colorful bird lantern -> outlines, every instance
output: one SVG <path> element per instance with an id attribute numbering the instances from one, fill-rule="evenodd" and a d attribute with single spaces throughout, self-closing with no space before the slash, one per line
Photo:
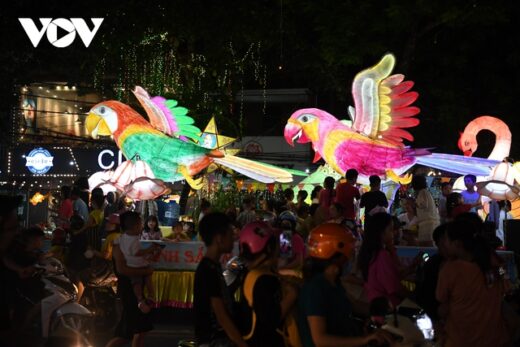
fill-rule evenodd
<path id="1" fill-rule="evenodd" d="M 285 170 L 231 155 L 217 149 L 208 149 L 196 143 L 200 141 L 200 130 L 194 126 L 194 120 L 187 116 L 188 109 L 178 106 L 176 100 L 167 100 L 161 97 L 151 98 L 143 88 L 135 87 L 134 94 L 148 114 L 149 122 L 130 107 L 118 101 L 110 100 L 95 105 L 90 111 L 85 121 L 85 125 L 91 137 L 111 136 L 126 158 L 132 158 L 138 153 L 142 159 L 149 164 L 156 178 L 168 182 L 173 182 L 185 179 L 193 188 L 198 189 L 202 188 L 202 180 L 192 178 L 213 163 L 225 166 L 254 179 L 265 183 L 278 182 L 292 182 L 292 174 Z M 124 176 L 120 179 L 126 181 Z M 115 179 L 119 182 L 120 178 Z"/>
<path id="2" fill-rule="evenodd" d="M 354 168 L 363 176 L 375 175 L 405 184 L 411 180 L 409 176 L 399 177 L 416 163 L 455 173 L 487 176 L 498 161 L 486 159 L 444 154 L 432 153 L 425 149 L 414 149 L 404 146 L 403 140 L 413 141 L 413 136 L 406 130 L 418 125 L 419 121 L 416 117 L 420 112 L 419 108 L 412 105 L 418 97 L 418 93 L 411 90 L 413 82 L 404 80 L 404 75 L 390 75 L 395 65 L 394 55 L 387 54 L 374 66 L 361 72 L 355 78 L 351 89 L 355 106 L 348 109 L 351 121 L 341 121 L 325 111 L 315 108 L 302 109 L 293 113 L 289 119 L 285 128 L 284 135 L 288 144 L 311 142 L 315 153 L 314 162 L 322 158 L 337 172 L 343 176 L 349 168 Z"/>

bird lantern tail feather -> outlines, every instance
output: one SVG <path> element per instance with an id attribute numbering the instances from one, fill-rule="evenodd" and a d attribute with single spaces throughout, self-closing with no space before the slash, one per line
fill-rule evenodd
<path id="1" fill-rule="evenodd" d="M 213 158 L 214 162 L 226 167 L 233 169 L 233 170 L 260 182 L 265 183 L 272 183 L 276 182 L 285 183 L 289 183 L 293 181 L 292 174 L 283 169 L 265 165 L 262 163 L 234 156 L 227 156 L 223 158 Z"/>

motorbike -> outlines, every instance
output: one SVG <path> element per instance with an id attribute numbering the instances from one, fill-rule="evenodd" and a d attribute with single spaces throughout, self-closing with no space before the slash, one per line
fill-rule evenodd
<path id="1" fill-rule="evenodd" d="M 35 266 L 36 270 L 33 274 L 32 280 L 36 280 L 35 284 L 39 285 L 42 289 L 37 291 L 40 297 L 36 297 L 18 290 L 18 296 L 22 301 L 21 306 L 31 307 L 25 315 L 26 319 L 21 326 L 21 334 L 33 334 L 42 338 L 46 346 L 65 345 L 72 345 L 84 347 L 91 346 L 89 339 L 91 332 L 90 326 L 92 314 L 88 309 L 76 302 L 77 296 L 77 288 L 66 275 L 63 264 L 55 258 L 48 258 Z"/>
<path id="2" fill-rule="evenodd" d="M 81 304 L 88 308 L 92 313 L 95 319 L 95 324 L 105 329 L 115 327 L 118 321 L 122 311 L 122 305 L 116 293 L 117 279 L 109 262 L 98 260 L 100 264 L 91 267 L 91 274 L 88 281 L 84 282 L 85 290 L 81 299 Z"/>
<path id="3" fill-rule="evenodd" d="M 379 328 L 384 330 L 391 334 L 396 342 L 395 346 L 403 347 L 407 346 L 414 347 L 431 347 L 435 346 L 433 325 L 431 320 L 428 316 L 422 309 L 409 299 L 405 299 L 395 310 L 388 312 L 388 302 L 378 303 L 376 298 L 371 304 L 370 312 L 371 316 L 367 330 L 370 331 Z"/>

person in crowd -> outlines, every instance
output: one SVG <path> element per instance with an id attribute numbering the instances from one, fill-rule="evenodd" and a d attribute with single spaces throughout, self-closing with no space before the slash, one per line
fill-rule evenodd
<path id="1" fill-rule="evenodd" d="M 341 224 L 345 221 L 343 204 L 342 206 L 339 202 L 334 202 L 336 203 L 331 204 L 329 210 L 329 217 L 330 217 L 327 223 L 332 223 Z"/>
<path id="2" fill-rule="evenodd" d="M 477 210 L 482 207 L 481 203 L 480 194 L 476 190 L 476 175 L 469 174 L 464 176 L 464 183 L 467 189 L 461 193 L 463 198 L 464 204 L 472 205 L 470 212 L 477 213 Z"/>
<path id="3" fill-rule="evenodd" d="M 364 346 L 370 343 L 392 342 L 390 336 L 381 330 L 365 336 L 352 318 L 352 305 L 349 301 L 345 289 L 342 285 L 340 279 L 343 270 L 353 254 L 355 239 L 347 230 L 337 224 L 323 224 L 311 231 L 309 238 L 309 256 L 304 274 L 305 281 L 298 299 L 298 325 L 303 347 L 326 346 Z"/>
<path id="4" fill-rule="evenodd" d="M 80 215 L 72 215 L 70 222 L 70 228 L 71 242 L 69 246 L 69 250 L 66 264 L 73 283 L 77 286 L 78 290 L 77 300 L 80 301 L 82 297 L 85 288 L 84 283 L 88 280 L 87 276 L 90 265 L 90 260 L 85 255 L 88 249 L 88 239 L 87 234 L 84 228 L 85 223 Z"/>
<path id="5" fill-rule="evenodd" d="M 211 204 L 207 199 L 203 198 L 200 203 L 200 211 L 198 221 L 200 222 L 205 215 L 211 212 Z"/>
<path id="6" fill-rule="evenodd" d="M 446 205 L 447 207 L 448 221 L 452 221 L 458 216 L 465 213 L 472 211 L 473 207 L 481 205 L 479 203 L 469 204 L 464 202 L 463 194 L 454 192 L 456 193 L 452 193 L 448 196 Z"/>
<path id="7" fill-rule="evenodd" d="M 324 179 L 324 189 L 321 190 L 319 194 L 319 202 L 320 206 L 319 211 L 319 217 L 321 217 L 320 223 L 329 219 L 330 218 L 329 213 L 330 205 L 334 202 L 336 193 L 334 186 L 335 186 L 335 181 L 333 177 L 329 176 Z"/>
<path id="8" fill-rule="evenodd" d="M 72 188 L 71 195 L 71 199 L 73 203 L 73 210 L 74 214 L 78 214 L 83 220 L 85 223 L 89 218 L 89 212 L 87 204 L 80 197 L 82 193 L 79 187 L 76 186 Z"/>
<path id="9" fill-rule="evenodd" d="M 232 318 L 233 306 L 232 297 L 225 283 L 220 262 L 222 255 L 231 252 L 233 248 L 233 228 L 226 214 L 215 212 L 209 214 L 202 219 L 199 225 L 199 233 L 206 247 L 206 253 L 198 265 L 195 273 L 194 288 L 195 338 L 198 346 L 225 346 L 234 344 L 240 347 L 247 346 Z"/>
<path id="10" fill-rule="evenodd" d="M 356 200 L 357 202 L 360 198 L 360 194 L 359 190 L 356 186 L 358 175 L 358 171 L 354 169 L 348 169 L 345 175 L 346 181 L 347 182 L 338 184 L 336 191 L 335 201 L 340 203 L 343 207 L 344 215 L 345 218 L 351 220 L 357 220 Z"/>
<path id="11" fill-rule="evenodd" d="M 45 255 L 47 257 L 51 257 L 55 258 L 62 263 L 66 262 L 65 261 L 65 256 L 66 236 L 66 232 L 62 227 L 57 227 L 52 233 L 51 244 L 50 248 Z"/>
<path id="12" fill-rule="evenodd" d="M 36 270 L 36 265 L 45 258 L 42 249 L 45 235 L 43 231 L 40 227 L 35 226 L 24 230 L 17 234 L 10 245 L 2 261 L 10 273 L 6 278 L 2 278 L 2 281 L 10 281 L 15 291 L 15 295 L 11 297 L 12 303 L 12 319 L 17 325 L 13 326 L 14 330 L 24 338 L 23 332 L 27 332 L 28 327 L 36 321 L 39 321 L 39 315 L 41 312 L 39 303 L 45 295 L 44 290 L 44 283 L 37 277 L 32 276 Z M 18 343 L 16 346 L 22 346 L 27 345 Z"/>
<path id="13" fill-rule="evenodd" d="M 288 210 L 292 210 L 290 211 L 296 212 L 296 203 L 295 205 L 293 201 L 294 199 L 294 191 L 290 188 L 286 188 L 283 193 L 284 193 L 285 203 L 287 207 Z"/>
<path id="14" fill-rule="evenodd" d="M 105 225 L 106 222 L 108 217 L 113 214 L 118 214 L 117 197 L 117 196 L 116 192 L 108 192 L 106 196 L 105 205 L 103 213 L 104 217 L 105 217 L 102 224 L 101 229 L 103 232 L 101 233 L 102 238 L 106 238 L 106 234 L 104 231 L 106 230 Z"/>
<path id="15" fill-rule="evenodd" d="M 397 216 L 392 216 L 393 224 L 393 240 L 391 244 L 393 247 L 401 245 L 401 241 L 403 233 L 403 224 L 402 224 Z"/>
<path id="16" fill-rule="evenodd" d="M 410 246 L 417 246 L 417 228 L 418 230 L 417 221 L 417 216 L 415 204 L 415 199 L 411 197 L 407 197 L 402 199 L 401 201 L 405 211 L 397 216 L 402 227 L 402 240 L 407 242 L 405 243 Z"/>
<path id="17" fill-rule="evenodd" d="M 297 217 L 290 211 L 285 211 L 278 217 L 279 221 L 279 226 L 281 230 L 280 239 L 280 254 L 279 269 L 283 270 L 287 269 L 292 270 L 301 271 L 303 264 L 303 260 L 305 256 L 305 244 L 302 236 L 296 232 Z"/>
<path id="18" fill-rule="evenodd" d="M 243 210 L 238 216 L 237 219 L 238 226 L 241 228 L 245 225 L 256 220 L 257 217 L 256 214 L 253 201 L 250 197 L 244 197 L 243 202 L 242 200 Z"/>
<path id="19" fill-rule="evenodd" d="M 263 199 L 261 204 L 260 206 L 262 210 L 261 211 L 274 213 L 275 201 L 274 199 Z"/>
<path id="20" fill-rule="evenodd" d="M 57 226 L 65 229 L 69 229 L 69 221 L 72 216 L 74 212 L 73 207 L 73 203 L 71 197 L 71 186 L 61 186 L 61 201 L 60 205 L 58 209 Z"/>
<path id="21" fill-rule="evenodd" d="M 300 207 L 305 206 L 309 207 L 309 206 L 306 202 L 307 196 L 308 198 L 308 193 L 306 190 L 302 189 L 298 191 L 297 197 L 296 212 Z"/>
<path id="22" fill-rule="evenodd" d="M 134 268 L 127 266 L 126 259 L 120 248 L 119 239 L 115 239 L 113 245 L 112 253 L 113 251 L 114 271 L 117 277 L 117 294 L 121 301 L 123 309 L 118 323 L 115 330 L 115 336 L 107 343 L 106 347 L 115 347 L 124 346 L 131 342 L 132 347 L 144 347 L 144 339 L 147 332 L 153 330 L 151 318 L 150 314 L 144 314 L 138 307 L 139 302 L 134 293 L 131 278 L 137 278 L 150 277 L 153 273 L 153 269 L 149 268 Z M 120 219 L 123 230 L 136 228 L 140 223 L 136 222 L 138 215 L 125 215 L 133 217 L 125 218 L 123 212 Z"/>
<path id="23" fill-rule="evenodd" d="M 371 217 L 371 211 L 377 207 L 388 208 L 388 201 L 385 194 L 380 190 L 381 186 L 381 181 L 380 177 L 376 175 L 369 176 L 370 187 L 370 191 L 365 193 L 361 197 L 360 204 L 360 208 L 365 208 L 365 222 Z"/>
<path id="24" fill-rule="evenodd" d="M 188 222 L 179 222 L 172 226 L 172 233 L 165 239 L 167 240 L 176 242 L 180 242 L 189 241 L 192 239 L 188 233 L 188 229 L 189 227 Z"/>
<path id="25" fill-rule="evenodd" d="M 120 249 L 126 261 L 126 265 L 131 268 L 145 269 L 150 267 L 150 260 L 160 252 L 161 248 L 155 243 L 146 249 L 142 249 L 140 245 L 140 236 L 142 228 L 142 221 L 139 213 L 130 211 L 124 213 L 120 216 L 120 220 L 123 233 L 117 240 Z M 151 308 L 149 303 L 145 298 L 143 292 L 143 283 L 149 294 L 155 293 L 151 275 L 143 277 L 139 276 L 130 278 L 132 285 L 134 294 L 138 301 L 138 308 L 144 313 L 150 312 Z"/>
<path id="26" fill-rule="evenodd" d="M 417 302 L 425 311 L 436 325 L 439 321 L 438 313 L 439 303 L 436 299 L 435 294 L 437 286 L 439 273 L 443 263 L 448 260 L 447 245 L 447 237 L 446 233 L 448 224 L 445 223 L 440 225 L 434 230 L 433 237 L 437 250 L 436 254 L 428 257 L 423 266 L 419 270 L 417 274 L 417 284 L 415 294 L 416 294 Z"/>
<path id="27" fill-rule="evenodd" d="M 416 196 L 415 204 L 417 216 L 418 236 L 418 245 L 424 247 L 429 247 L 433 246 L 432 234 L 434 229 L 440 224 L 438 211 L 432 196 L 427 188 L 426 176 L 415 175 L 412 179 L 411 185 L 415 192 Z"/>
<path id="28" fill-rule="evenodd" d="M 159 226 L 159 223 L 157 217 L 153 215 L 152 215 L 147 218 L 144 228 L 144 229 L 141 235 L 141 240 L 161 240 L 163 236 Z"/>
<path id="29" fill-rule="evenodd" d="M 447 209 L 447 198 L 452 192 L 452 186 L 450 182 L 445 182 L 441 183 L 441 196 L 439 197 L 438 208 L 439 215 L 440 219 L 440 223 L 442 224 L 446 223 L 448 218 Z"/>
<path id="30" fill-rule="evenodd" d="M 393 244 L 393 223 L 391 215 L 384 213 L 376 213 L 368 222 L 365 227 L 364 237 L 358 257 L 358 266 L 361 271 L 364 281 L 364 285 L 369 302 L 378 297 L 385 297 L 395 307 L 404 299 L 407 293 L 401 284 L 400 269 L 394 258 L 385 245 Z"/>
<path id="31" fill-rule="evenodd" d="M 42 248 L 45 235 L 41 228 L 36 226 L 24 230 L 14 238 L 7 251 L 3 259 L 4 264 L 11 270 L 16 272 L 20 278 L 27 278 L 31 276 L 35 269 L 34 267 L 39 261 L 43 259 L 43 253 Z"/>
<path id="32" fill-rule="evenodd" d="M 102 258 L 108 261 L 112 261 L 113 247 L 115 242 L 121 235 L 120 219 L 119 214 L 114 213 L 105 218 L 105 234 L 107 235 L 101 247 L 101 251 L 98 252 L 94 250 L 93 253 L 96 257 Z"/>
<path id="33" fill-rule="evenodd" d="M 14 283 L 11 279 L 13 274 L 5 265 L 3 261 L 0 261 L 0 275 L 2 279 L 0 282 L 0 345 L 8 346 L 13 345 L 16 338 L 13 332 L 14 323 L 12 319 L 13 301 L 15 293 Z M 0 259 L 3 259 L 12 241 L 19 230 L 19 225 L 18 221 L 17 210 L 22 201 L 22 196 L 14 196 L 0 195 L 0 206 L 3 206 L 0 210 Z"/>
<path id="34" fill-rule="evenodd" d="M 498 226 L 496 230 L 496 236 L 502 241 L 503 245 L 505 241 L 504 234 L 504 224 L 506 220 L 510 220 L 514 218 L 513 217 L 510 212 L 511 210 L 511 202 L 507 200 L 503 200 L 498 202 L 499 209 L 500 209 L 498 222 Z"/>
<path id="35" fill-rule="evenodd" d="M 307 223 L 307 219 L 309 216 L 309 205 L 305 204 L 305 205 L 300 206 L 297 211 L 297 222 L 296 231 L 302 236 L 304 240 L 306 239 L 311 229 Z"/>
<path id="36" fill-rule="evenodd" d="M 279 248 L 277 238 L 274 232 L 265 222 L 254 222 L 246 225 L 241 231 L 239 242 L 241 256 L 246 260 L 249 271 L 244 280 L 243 292 L 250 283 L 252 283 L 250 302 L 245 297 L 241 304 L 242 319 L 241 330 L 249 347 L 256 347 L 270 346 L 277 347 L 284 347 L 284 341 L 281 334 L 277 331 L 297 299 L 297 293 L 295 288 L 287 282 L 282 282 L 276 272 Z M 254 313 L 256 320 L 252 319 Z"/>
<path id="37" fill-rule="evenodd" d="M 318 211 L 320 206 L 316 203 L 313 203 L 309 208 L 309 214 L 306 219 L 305 223 L 309 232 L 313 229 L 318 225 L 317 218 Z"/>
<path id="38" fill-rule="evenodd" d="M 446 252 L 449 259 L 440 270 L 436 292 L 436 298 L 440 304 L 439 311 L 439 317 L 444 320 L 444 346 L 506 346 L 509 341 L 509 337 L 502 314 L 502 302 L 505 290 L 504 285 L 503 272 L 498 256 L 481 235 L 481 220 L 478 226 L 476 219 L 470 219 L 464 215 L 459 216 L 447 226 Z"/>
<path id="39" fill-rule="evenodd" d="M 88 243 L 89 247 L 95 250 L 100 250 L 101 246 L 101 227 L 103 223 L 104 215 L 104 196 L 101 194 L 96 194 L 91 196 L 92 209 L 87 220 L 83 228 L 87 234 Z"/>
<path id="40" fill-rule="evenodd" d="M 314 204 L 318 204 L 320 203 L 319 199 L 320 193 L 323 189 L 323 187 L 319 185 L 316 185 L 313 189 L 311 193 L 311 203 Z"/>

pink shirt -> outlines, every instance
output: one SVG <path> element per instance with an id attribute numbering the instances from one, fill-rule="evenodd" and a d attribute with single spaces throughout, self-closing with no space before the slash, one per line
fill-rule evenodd
<path id="1" fill-rule="evenodd" d="M 368 280 L 364 285 L 365 290 L 369 301 L 379 297 L 386 297 L 392 305 L 396 306 L 402 301 L 398 295 L 401 289 L 399 271 L 395 260 L 387 250 L 380 250 L 376 257 L 369 265 Z"/>

